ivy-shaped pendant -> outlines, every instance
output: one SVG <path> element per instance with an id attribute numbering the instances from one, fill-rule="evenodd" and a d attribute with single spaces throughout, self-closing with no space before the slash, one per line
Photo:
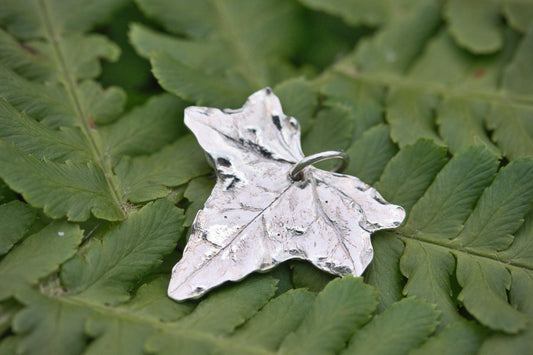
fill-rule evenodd
<path id="1" fill-rule="evenodd" d="M 255 271 L 266 271 L 287 260 L 295 258 L 308 260 L 319 268 L 332 274 L 361 276 L 374 255 L 369 235 L 376 230 L 399 227 L 405 216 L 404 208 L 387 203 L 375 189 L 355 177 L 313 168 L 312 163 L 331 158 L 342 159 L 337 171 L 347 163 L 347 157 L 343 152 L 331 151 L 304 157 L 300 144 L 300 128 L 297 120 L 284 114 L 279 100 L 268 87 L 252 94 L 241 109 L 235 110 L 200 107 L 188 107 L 185 111 L 185 124 L 192 130 L 217 171 L 217 182 L 203 209 L 199 211 L 193 223 L 189 240 L 181 259 L 174 267 L 168 291 L 170 297 L 177 300 L 199 297 L 209 290 L 227 281 L 236 281 Z"/>

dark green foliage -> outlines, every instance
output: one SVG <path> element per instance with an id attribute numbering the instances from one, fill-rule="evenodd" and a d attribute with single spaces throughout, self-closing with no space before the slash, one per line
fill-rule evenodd
<path id="1" fill-rule="evenodd" d="M 0 354 L 146 354 L 371 354 L 533 354 L 533 67 L 533 5 L 527 1 L 489 0 L 352 1 L 348 0 L 192 0 L 104 0 L 5 0 L 0 3 Z M 302 146 L 306 154 L 333 149 L 345 149 L 352 161 L 346 172 L 376 187 L 387 200 L 404 207 L 408 215 L 401 228 L 372 235 L 375 257 L 362 278 L 335 278 L 301 261 L 288 262 L 265 275 L 252 275 L 241 282 L 225 284 L 199 300 L 177 303 L 166 296 L 170 270 L 181 255 L 192 220 L 209 195 L 215 179 L 202 150 L 183 124 L 183 109 L 191 104 L 238 108 L 251 93 L 269 85 L 280 98 L 286 113 L 299 119 L 302 127 Z"/>

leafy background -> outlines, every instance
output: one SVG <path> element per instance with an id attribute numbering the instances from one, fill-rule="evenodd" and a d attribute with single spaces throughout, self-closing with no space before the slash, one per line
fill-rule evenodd
<path id="1" fill-rule="evenodd" d="M 533 3 L 527 0 L 358 0 L 227 0 L 135 0 L 2 0 L 0 10 L 0 353 L 61 354 L 213 353 L 398 354 L 529 354 L 533 352 L 533 36 Z M 303 145 L 305 153 L 344 148 L 352 158 L 348 172 L 377 187 L 387 200 L 403 206 L 409 214 L 402 228 L 372 235 L 376 256 L 362 278 L 334 279 L 304 262 L 288 262 L 269 273 L 250 276 L 241 282 L 225 285 L 198 301 L 176 303 L 165 297 L 170 271 L 185 244 L 188 228 L 215 181 L 198 144 L 182 123 L 183 108 L 192 104 L 239 108 L 249 94 L 271 85 L 289 114 L 297 117 L 303 125 Z"/>

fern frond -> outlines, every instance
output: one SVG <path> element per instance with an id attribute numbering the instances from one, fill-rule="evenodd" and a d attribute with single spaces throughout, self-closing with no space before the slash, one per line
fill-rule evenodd
<path id="1" fill-rule="evenodd" d="M 391 127 L 391 136 L 401 147 L 413 143 L 420 138 L 427 138 L 448 145 L 454 154 L 472 145 L 483 145 L 511 159 L 533 154 L 533 132 L 530 119 L 533 105 L 531 79 L 531 44 L 533 40 L 533 32 L 527 31 L 521 35 L 494 22 L 494 6 L 490 10 L 480 3 L 470 5 L 455 1 L 446 1 L 443 9 L 433 1 L 420 1 L 417 5 L 389 22 L 373 37 L 362 41 L 353 52 L 336 65 L 330 79 L 324 79 L 326 87 L 337 85 L 339 72 L 356 84 L 376 85 L 390 90 L 381 97 L 387 121 Z M 475 31 L 471 30 L 476 25 L 470 21 L 478 15 L 480 28 Z M 491 55 L 473 56 L 475 51 L 490 51 Z M 474 38 L 468 36 L 487 36 L 486 43 Z M 476 16 L 468 16 L 479 6 L 483 7 Z M 475 42 L 481 47 L 474 49 L 465 43 Z M 469 10 L 457 8 L 472 6 Z"/>
<path id="2" fill-rule="evenodd" d="M 533 119 L 533 7 L 529 2 L 500 0 L 462 2 L 454 0 L 378 1 L 312 0 L 287 1 L 239 0 L 225 1 L 141 0 L 127 6 L 125 0 L 7 0 L 0 2 L 0 336 L 0 353 L 100 354 L 105 353 L 329 354 L 346 353 L 426 354 L 435 353 L 530 354 L 533 348 Z M 409 215 L 402 227 L 372 235 L 375 257 L 362 278 L 336 278 L 300 261 L 284 264 L 268 273 L 221 286 L 200 300 L 177 303 L 167 297 L 168 273 L 181 254 L 187 229 L 209 195 L 214 179 L 201 149 L 182 123 L 182 110 L 191 104 L 239 108 L 251 91 L 270 85 L 282 101 L 284 112 L 300 120 L 304 153 L 343 148 L 352 160 L 346 172 L 376 187 L 386 199 L 405 208 Z M 114 75 L 101 74 L 101 60 L 116 62 L 121 51 L 126 57 Z M 150 72 L 136 73 L 150 65 L 159 84 L 170 93 L 160 93 L 146 79 Z M 137 84 L 125 91 L 107 84 L 132 79 Z M 115 11 L 120 11 L 112 26 L 107 25 Z M 127 24 L 132 48 L 127 48 Z"/>
<path id="3" fill-rule="evenodd" d="M 13 33 L 0 32 L 0 135 L 1 140 L 0 175 L 12 189 L 22 194 L 33 206 L 43 208 L 48 215 L 54 218 L 65 216 L 72 221 L 86 221 L 91 214 L 98 218 L 115 221 L 124 219 L 128 213 L 128 201 L 147 201 L 167 195 L 170 187 L 185 183 L 195 176 L 205 174 L 204 164 L 194 171 L 182 171 L 182 178 L 170 181 L 152 171 L 150 176 L 155 178 L 155 186 L 149 181 L 144 181 L 145 189 L 158 190 L 156 194 L 144 194 L 142 198 L 136 197 L 130 172 L 125 181 L 115 170 L 125 170 L 117 166 L 123 157 L 154 153 L 181 135 L 184 128 L 179 118 L 185 106 L 181 100 L 166 95 L 156 98 L 118 119 L 125 103 L 125 93 L 119 88 L 103 88 L 92 79 L 101 73 L 99 59 L 117 60 L 119 53 L 118 47 L 103 36 L 82 33 L 92 27 L 114 8 L 121 5 L 121 1 L 106 3 L 98 2 L 91 5 L 89 14 L 70 7 L 75 3 L 61 3 L 45 0 L 12 3 L 5 15 L 10 21 L 6 27 Z M 159 155 L 152 160 L 145 158 L 146 164 L 162 163 L 163 159 L 174 161 L 168 154 L 164 156 Z M 161 173 L 167 176 L 174 165 Z M 203 160 L 190 161 L 192 167 Z M 184 156 L 187 160 L 188 152 L 179 151 Z M 67 14 L 61 13 L 67 8 L 72 11 Z"/>
<path id="4" fill-rule="evenodd" d="M 169 202 L 165 200 L 159 200 L 148 204 L 138 211 L 130 215 L 128 220 L 116 227 L 112 228 L 103 237 L 103 241 L 95 240 L 81 250 L 78 255 L 63 265 L 61 271 L 61 280 L 70 293 L 75 294 L 77 298 L 81 298 L 108 304 L 120 302 L 129 299 L 129 291 L 140 276 L 150 271 L 160 264 L 163 256 L 171 252 L 181 234 L 182 213 Z"/>
<path id="5" fill-rule="evenodd" d="M 303 26 L 299 8 L 292 2 L 280 1 L 271 2 L 253 1 L 222 2 L 198 1 L 194 5 L 187 3 L 187 11 L 177 10 L 183 6 L 183 2 L 168 4 L 164 1 L 147 1 L 141 0 L 137 2 L 142 10 L 175 34 L 184 37 L 171 36 L 156 32 L 144 26 L 138 25 L 133 26 L 130 35 L 131 41 L 140 55 L 151 58 L 154 74 L 164 88 L 183 98 L 203 105 L 229 107 L 238 107 L 250 93 L 266 86 L 272 86 L 287 77 L 296 73 L 287 60 L 296 53 L 301 39 L 296 36 Z"/>

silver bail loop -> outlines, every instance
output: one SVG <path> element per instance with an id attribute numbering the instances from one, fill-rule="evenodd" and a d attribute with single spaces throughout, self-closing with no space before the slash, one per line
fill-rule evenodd
<path id="1" fill-rule="evenodd" d="M 293 169 L 289 173 L 291 180 L 300 180 L 302 177 L 300 173 L 303 169 L 312 164 L 326 160 L 333 159 L 341 159 L 341 161 L 332 171 L 336 172 L 340 172 L 348 165 L 349 161 L 349 156 L 345 152 L 339 151 L 327 151 L 313 154 L 304 158 L 294 165 Z"/>

